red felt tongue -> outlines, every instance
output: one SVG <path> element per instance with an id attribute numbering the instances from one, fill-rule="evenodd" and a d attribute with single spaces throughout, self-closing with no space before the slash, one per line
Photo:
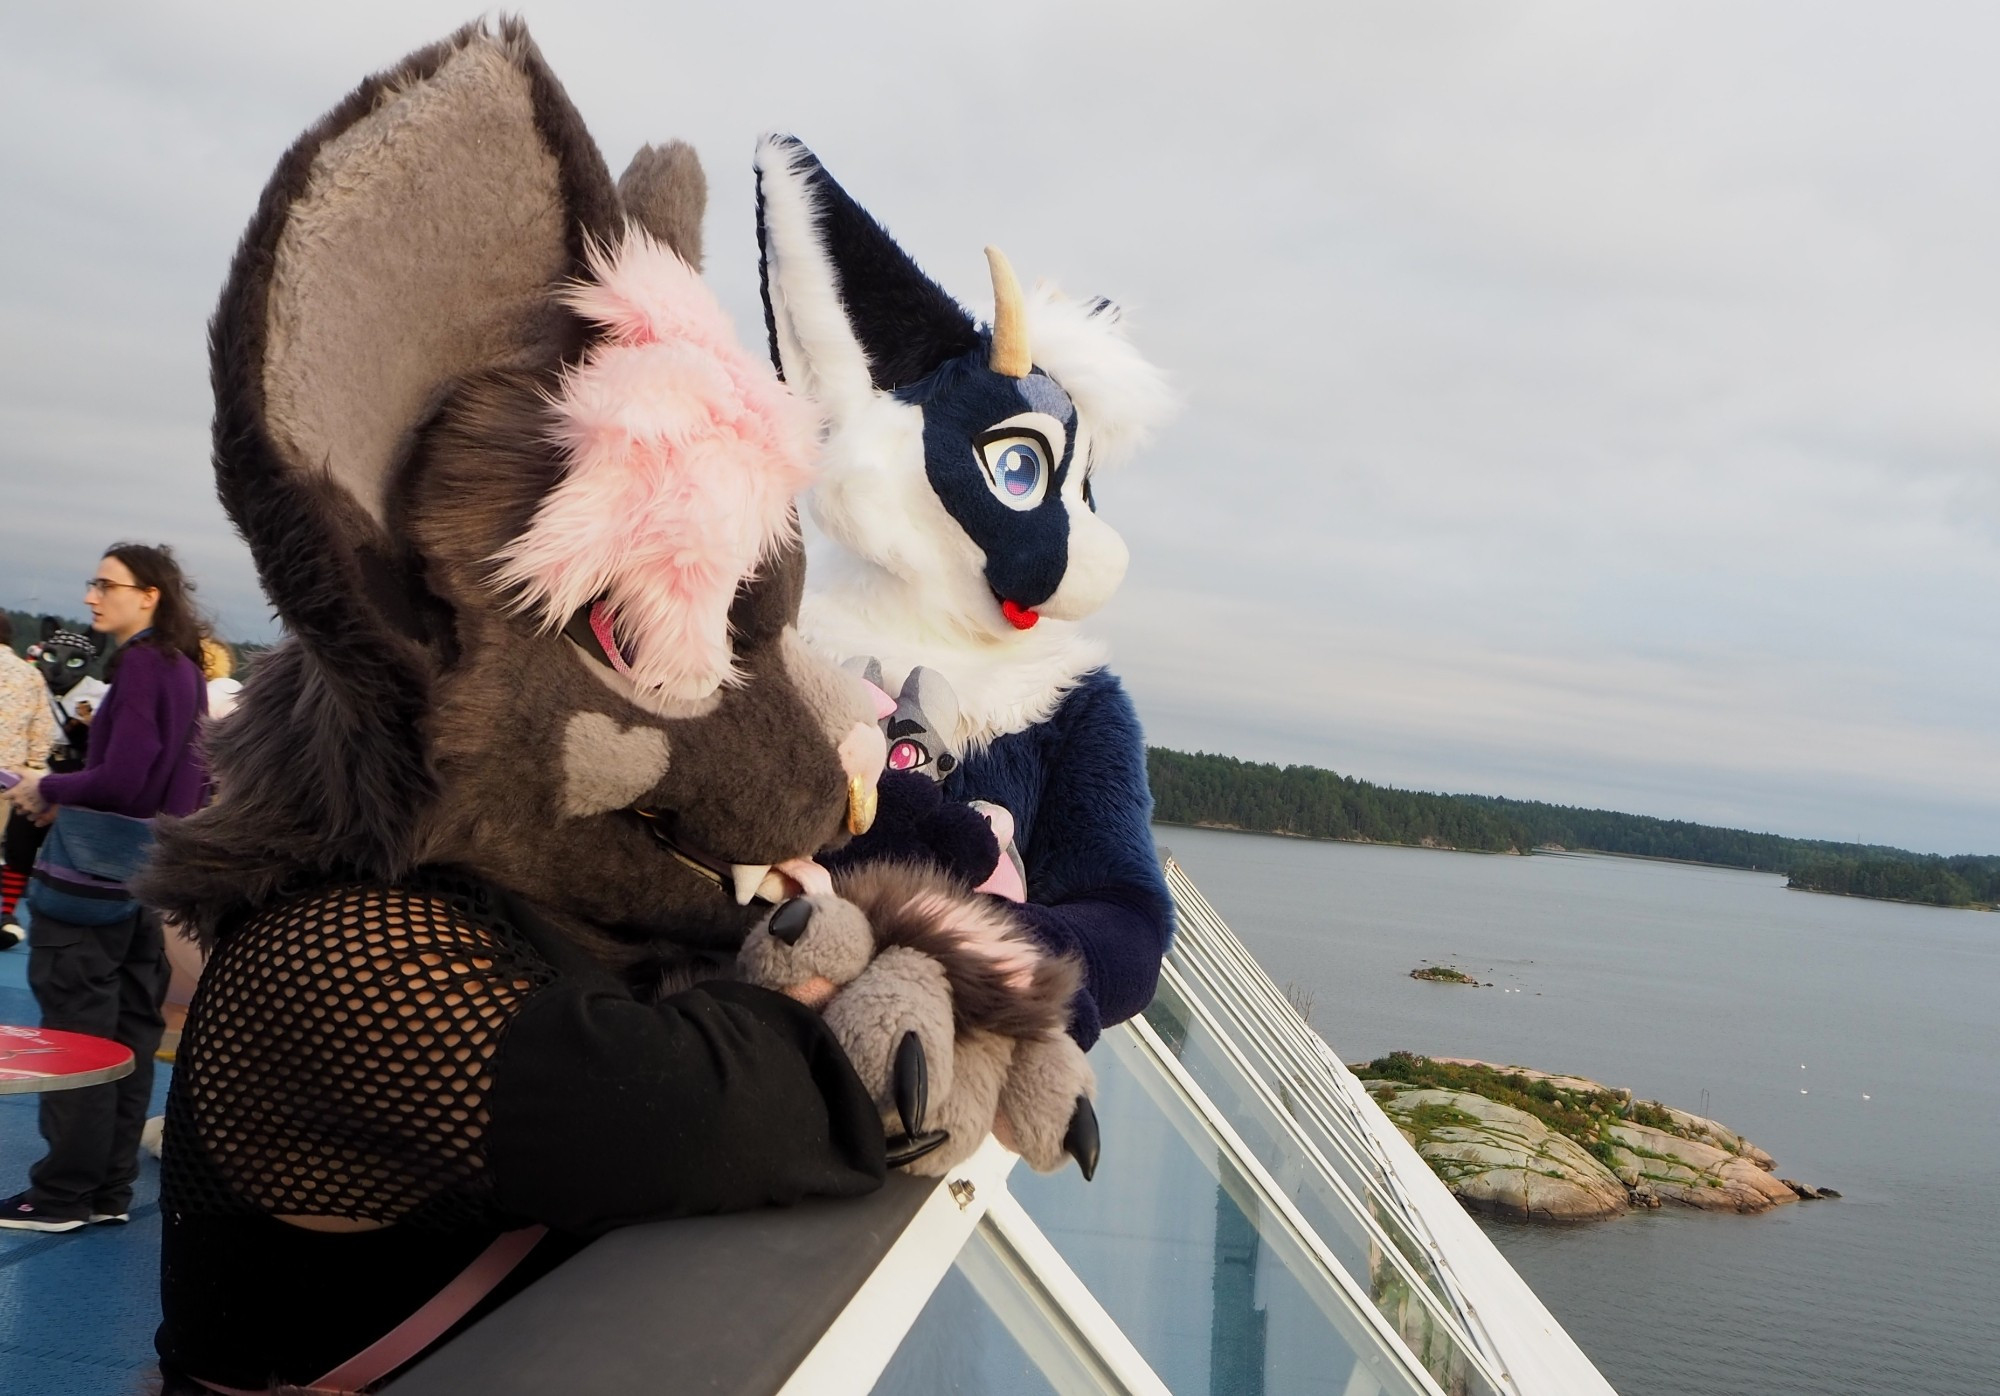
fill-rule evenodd
<path id="1" fill-rule="evenodd" d="M 1003 599 L 1000 604 L 1004 616 L 1011 625 L 1020 630 L 1031 629 L 1039 620 L 1039 613 L 1031 608 L 1025 608 L 1008 599 Z"/>

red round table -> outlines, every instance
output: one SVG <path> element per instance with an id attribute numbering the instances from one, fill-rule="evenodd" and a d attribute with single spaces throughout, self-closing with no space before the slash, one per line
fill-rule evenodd
<path id="1" fill-rule="evenodd" d="M 47 1092 L 85 1087 L 113 1081 L 130 1074 L 135 1067 L 132 1050 L 109 1040 L 85 1034 L 47 1029 L 0 1025 L 0 1093 Z"/>

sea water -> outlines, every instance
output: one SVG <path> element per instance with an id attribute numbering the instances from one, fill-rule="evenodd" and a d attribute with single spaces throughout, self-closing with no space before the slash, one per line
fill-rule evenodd
<path id="1" fill-rule="evenodd" d="M 1486 1221 L 1484 1229 L 1623 1396 L 1924 1392 L 1931 1396 L 2000 1392 L 2000 915 L 1791 892 L 1778 876 L 1610 857 L 1475 855 L 1162 827 L 1155 831 L 1276 981 L 1312 998 L 1311 1024 L 1351 1063 L 1399 1049 L 1568 1071 L 1716 1118 L 1773 1153 L 1781 1176 L 1841 1191 L 1843 1200 L 1799 1203 L 1754 1216 L 1698 1214 L 1674 1207 L 1571 1228 Z M 1409 979 L 1423 963 L 1453 964 L 1493 987 L 1468 988 Z"/>

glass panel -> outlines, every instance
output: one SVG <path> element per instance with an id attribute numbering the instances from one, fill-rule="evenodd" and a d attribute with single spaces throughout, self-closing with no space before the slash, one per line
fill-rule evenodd
<path id="1" fill-rule="evenodd" d="M 1131 1033 L 1113 1030 L 1094 1053 L 1104 1150 L 1096 1181 L 1086 1184 L 1073 1169 L 1042 1177 L 1016 1169 L 1008 1187 L 1160 1378 L 1180 1396 L 1261 1396 L 1264 1392 L 1365 1396 L 1421 1390 L 1285 1222 L 1260 1204 L 1256 1187 L 1223 1154 L 1212 1136 Z"/>
<path id="2" fill-rule="evenodd" d="M 1306 1067 L 1308 1085 L 1342 1128 L 1351 1129 L 1357 1140 L 1365 1140 L 1368 1132 L 1356 1121 L 1356 1105 L 1333 1086 L 1324 1073 L 1335 1056 L 1321 1037 L 1303 1022 L 1272 981 L 1177 866 L 1168 869 L 1179 925 L 1173 961 L 1185 971 L 1193 970 L 1229 988 L 1237 997 L 1231 1012 L 1268 1024 L 1269 1046 L 1280 1055 Z M 1360 1153 L 1371 1169 L 1380 1165 L 1373 1149 L 1364 1147 Z"/>
<path id="3" fill-rule="evenodd" d="M 1092 1396 L 1123 1391 L 1091 1357 L 1073 1325 L 1057 1312 L 1050 1298 L 1002 1238 L 983 1222 L 971 1237 L 920 1315 L 874 1388 L 875 1396 Z"/>
<path id="4" fill-rule="evenodd" d="M 1443 1322 L 1434 1296 L 1418 1290 L 1424 1271 L 1411 1269 L 1410 1257 L 1422 1255 L 1397 1222 L 1382 1209 L 1372 1208 L 1372 1228 L 1356 1214 L 1354 1196 L 1336 1187 L 1226 1053 L 1209 1026 L 1193 1014 L 1172 984 L 1164 981 L 1145 1017 L 1169 1044 L 1184 1067 L 1307 1222 L 1447 1392 L 1488 1396 L 1492 1386 L 1466 1357 L 1456 1334 Z M 1374 1191 L 1365 1180 L 1344 1169 L 1350 1190 L 1359 1184 L 1368 1196 Z M 1335 1163 L 1321 1142 L 1321 1159 Z M 1393 1258 L 1387 1247 L 1395 1246 L 1402 1254 Z"/>
<path id="5" fill-rule="evenodd" d="M 1361 1146 L 1329 1128 L 1314 1076 L 1330 1068 L 1315 1062 L 1308 1069 L 1273 1053 L 1271 1039 L 1215 997 L 1205 1005 L 1234 1031 L 1231 1042 L 1285 1112 L 1286 1122 L 1277 1121 L 1270 1106 L 1252 1091 L 1237 1062 L 1226 1055 L 1210 1028 L 1196 1020 L 1174 985 L 1164 980 L 1146 1019 L 1170 1042 L 1179 1041 L 1176 1054 L 1263 1164 L 1282 1180 L 1303 1165 L 1314 1176 L 1300 1178 L 1292 1198 L 1338 1253 L 1327 1228 L 1351 1229 L 1357 1249 L 1366 1253 L 1380 1245 L 1380 1237 L 1354 1219 L 1350 1203 L 1317 1176 L 1317 1163 L 1323 1163 L 1368 1210 L 1370 1218 L 1424 1285 L 1445 1304 L 1450 1302 L 1426 1252 L 1404 1225 L 1398 1200 L 1384 1188 L 1378 1171 L 1358 1164 Z M 1318 1151 L 1319 1159 L 1305 1166 L 1293 1157 L 1300 1152 L 1287 1126 L 1297 1129 Z M 1349 1267 L 1364 1282 L 1367 1274 Z"/>
<path id="6" fill-rule="evenodd" d="M 1199 980 L 1194 986 L 1212 1015 L 1221 1007 L 1234 1044 L 1285 1110 L 1291 1128 L 1251 1086 L 1238 1062 L 1227 1055 L 1212 1029 L 1194 1013 L 1170 979 L 1164 979 L 1146 1018 L 1312 1227 L 1447 1393 L 1490 1394 L 1493 1386 L 1465 1353 L 1463 1341 L 1445 1317 L 1455 1313 L 1429 1258 L 1401 1221 L 1401 1208 L 1370 1173 L 1361 1172 L 1315 1106 L 1321 1074 L 1334 1068 L 1315 1061 L 1307 1070 L 1272 1053 L 1277 1038 L 1260 1019 L 1229 1011 L 1235 981 Z M 1190 944 L 1184 939 L 1173 954 L 1177 971 L 1184 975 L 1194 969 L 1184 954 Z M 1319 1170 L 1322 1161 L 1347 1186 L 1345 1195 Z M 1314 1160 L 1290 1130 L 1297 1128 L 1320 1153 Z M 1372 1228 L 1355 1211 L 1357 1195 L 1367 1209 Z"/>
<path id="7" fill-rule="evenodd" d="M 1354 1106 L 1337 1092 L 1328 1076 L 1337 1069 L 1295 1035 L 1301 1025 L 1279 1014 L 1272 1001 L 1275 992 L 1259 970 L 1212 961 L 1193 936 L 1177 944 L 1172 963 L 1204 997 L 1205 1006 L 1222 1017 L 1235 1043 L 1251 1060 L 1251 1066 L 1349 1189 L 1365 1200 L 1371 1214 L 1422 1282 L 1449 1310 L 1453 1301 L 1429 1254 L 1409 1229 L 1407 1205 L 1375 1154 L 1365 1131 L 1353 1117 Z"/>

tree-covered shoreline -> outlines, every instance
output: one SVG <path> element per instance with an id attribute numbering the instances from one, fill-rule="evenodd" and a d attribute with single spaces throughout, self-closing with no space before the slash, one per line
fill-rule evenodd
<path id="1" fill-rule="evenodd" d="M 2000 856 L 1921 854 L 1892 847 L 1803 839 L 1645 816 L 1486 796 L 1404 791 L 1310 766 L 1246 762 L 1211 753 L 1188 753 L 1149 747 L 1148 764 L 1159 822 L 1332 840 L 1374 842 L 1495 853 L 1526 853 L 1539 848 L 1607 853 L 1784 873 L 1796 889 L 1945 906 L 1989 906 L 2000 902 Z"/>

